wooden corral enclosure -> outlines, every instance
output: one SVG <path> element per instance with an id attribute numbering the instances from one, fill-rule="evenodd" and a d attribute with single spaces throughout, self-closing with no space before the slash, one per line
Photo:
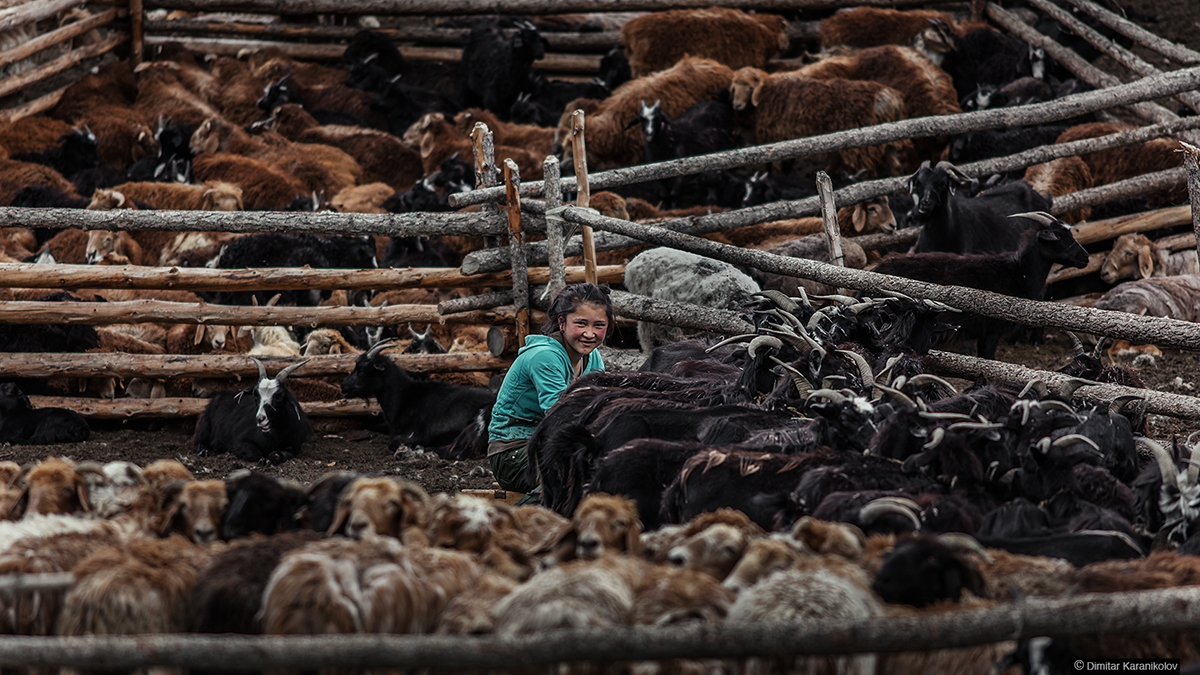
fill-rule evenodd
<path id="1" fill-rule="evenodd" d="M 1088 0 L 1029 1 L 1104 54 L 1121 76 L 1104 71 L 994 2 L 858 2 L 847 0 L 719 0 L 703 4 L 786 15 L 789 51 L 767 64 L 776 72 L 807 64 L 800 52 L 817 51 L 821 20 L 836 9 L 861 5 L 942 8 L 963 21 L 984 22 L 1048 55 L 1089 90 L 1027 105 L 910 118 L 666 161 L 588 172 L 588 114 L 564 109 L 573 165 L 562 178 L 557 155 L 539 165 L 544 179 L 524 181 L 514 160 L 504 160 L 486 123 L 470 127 L 475 189 L 444 194 L 451 210 L 440 212 L 336 211 L 95 209 L 0 205 L 0 228 L 123 232 L 340 234 L 384 238 L 475 237 L 488 243 L 465 253 L 457 267 L 219 269 L 197 266 L 69 263 L 0 262 L 0 325 L 389 327 L 476 326 L 474 347 L 443 354 L 395 355 L 397 363 L 414 373 L 502 373 L 555 289 L 576 281 L 623 282 L 624 264 L 597 264 L 597 254 L 650 244 L 683 250 L 748 268 L 870 293 L 896 293 L 1030 326 L 1057 328 L 1144 344 L 1200 351 L 1200 326 L 1174 317 L 1145 317 L 920 282 L 723 243 L 720 235 L 774 221 L 822 216 L 829 250 L 840 250 L 835 208 L 907 193 L 908 172 L 859 180 L 822 195 L 638 222 L 589 209 L 590 198 L 602 191 L 640 183 L 775 164 L 863 147 L 1054 122 L 1089 114 L 1115 124 L 1102 134 L 958 164 L 959 171 L 981 180 L 1056 160 L 1169 138 L 1184 142 L 1178 166 L 1055 195 L 1051 213 L 1060 217 L 1153 192 L 1191 192 L 1191 207 L 1181 198 L 1134 213 L 1077 221 L 1073 235 L 1090 253 L 1087 267 L 1052 271 L 1049 295 L 1059 298 L 1072 280 L 1096 278 L 1113 240 L 1121 235 L 1169 231 L 1156 242 L 1166 252 L 1194 249 L 1200 239 L 1200 197 L 1194 145 L 1200 144 L 1200 116 L 1179 114 L 1160 102 L 1170 99 L 1200 114 L 1200 53 L 1162 40 Z M 287 3 L 264 0 L 132 0 L 113 4 L 39 0 L 6 6 L 0 1 L 0 29 L 18 36 L 0 55 L 0 131 L 53 112 L 95 65 L 127 61 L 132 71 L 181 58 L 177 45 L 213 60 L 235 68 L 264 53 L 331 67 L 363 27 L 374 27 L 411 62 L 457 64 L 468 28 L 439 26 L 444 17 L 493 13 L 530 16 L 594 13 L 599 31 L 546 33 L 547 53 L 532 65 L 562 80 L 585 82 L 597 72 L 603 55 L 621 43 L 620 26 L 604 22 L 611 13 L 692 8 L 696 2 L 642 0 L 309 0 Z M 0 642 L 0 663 L 29 666 L 94 664 L 98 655 L 109 669 L 159 665 L 202 667 L 335 667 L 349 658 L 362 667 L 503 668 L 518 654 L 523 666 L 580 660 L 746 657 L 752 655 L 844 654 L 958 647 L 1053 634 L 1058 637 L 1158 630 L 1195 630 L 1197 599 L 1192 589 L 1166 589 L 1134 595 L 1106 594 L 940 614 L 715 634 L 693 629 L 572 633 L 513 642 L 489 638 L 470 643 L 425 636 L 332 644 L 319 637 L 299 645 L 267 638 L 238 641 L 167 635 L 147 640 L 7 638 Z M 111 351 L 79 353 L 0 352 L 0 372 L 7 378 L 116 378 L 121 381 L 253 376 L 258 369 L 248 356 L 233 351 L 183 355 L 152 349 L 142 353 Z M 31 289 L 225 292 L 453 290 L 444 301 L 380 305 L 252 306 L 144 297 L 103 302 L 41 301 Z M 723 335 L 754 333 L 754 326 L 735 311 L 656 300 L 615 290 L 612 295 L 620 320 L 652 322 Z M 193 417 L 206 405 L 200 396 L 109 399 L 61 395 L 34 397 L 35 406 L 66 406 L 94 418 Z M 1149 412 L 1200 421 L 1196 397 L 1089 383 L 1074 394 L 1096 405 L 1138 395 Z M 935 350 L 929 357 L 943 375 L 1055 383 L 1066 376 Z M 868 254 L 908 249 L 919 235 L 913 228 L 852 238 Z M 315 355 L 297 376 L 338 379 L 351 371 L 355 354 Z M 350 416 L 373 412 L 372 406 L 335 398 L 303 404 L 310 416 Z M 1155 66 L 1076 18 L 1082 13 L 1156 55 Z M 262 359 L 273 371 L 307 356 L 297 354 Z M 0 184 L 0 195 L 21 187 Z"/>

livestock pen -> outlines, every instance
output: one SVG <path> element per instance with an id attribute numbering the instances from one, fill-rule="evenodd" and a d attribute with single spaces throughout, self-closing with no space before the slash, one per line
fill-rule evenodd
<path id="1" fill-rule="evenodd" d="M 496 328 L 476 350 L 440 355 L 395 355 L 398 365 L 417 372 L 501 372 L 545 300 L 536 287 L 592 278 L 617 284 L 624 280 L 624 265 L 596 265 L 595 254 L 650 243 L 786 277 L 980 313 L 986 316 L 1185 350 L 1200 350 L 1200 330 L 1176 318 L 1142 317 L 904 280 L 704 239 L 705 235 L 821 213 L 821 199 L 805 198 L 646 223 L 589 210 L 589 198 L 606 189 L 891 143 L 1060 120 L 1117 108 L 1135 124 L 1092 137 L 957 165 L 976 178 L 1172 136 L 1191 141 L 1199 122 L 1151 102 L 1174 96 L 1191 108 L 1200 77 L 1197 54 L 1124 27 L 1141 41 L 1187 67 L 1164 74 L 1093 35 L 1138 79 L 1122 84 L 1025 25 L 995 3 L 945 7 L 975 21 L 984 19 L 1041 48 L 1097 90 L 1037 104 L 911 119 L 675 160 L 587 173 L 588 151 L 606 130 L 581 113 L 574 122 L 574 176 L 558 179 L 556 157 L 540 165 L 545 180 L 521 180 L 531 167 L 491 155 L 488 125 L 474 126 L 476 189 L 449 194 L 449 206 L 480 211 L 437 213 L 107 211 L 4 206 L 3 227 L 141 231 L 487 237 L 491 246 L 466 254 L 460 266 L 333 270 L 297 268 L 211 269 L 201 267 L 0 263 L 0 286 L 9 289 L 109 289 L 240 292 L 393 290 L 447 288 L 489 291 L 432 304 L 259 307 L 150 299 L 99 303 L 8 300 L 0 301 L 0 324 L 13 325 L 343 326 L 470 325 Z M 515 623 L 495 637 L 383 636 L 213 638 L 193 636 L 7 637 L 0 641 L 0 661 L 6 665 L 129 668 L 151 665 L 212 668 L 414 667 L 510 669 L 558 663 L 690 659 L 686 666 L 719 667 L 709 659 L 874 654 L 885 669 L 904 669 L 888 655 L 920 649 L 944 650 L 1035 639 L 1150 633 L 1147 643 L 1178 635 L 1189 645 L 1197 624 L 1192 586 L 1122 594 L 1081 572 L 1082 596 L 995 599 L 985 606 L 942 612 L 880 610 L 868 617 L 821 617 L 818 624 L 795 623 L 589 630 L 520 635 Z M 6 79 L 0 91 L 19 92 L 48 74 L 129 42 L 131 63 L 183 59 L 175 44 L 237 62 L 249 50 L 267 50 L 305 61 L 337 61 L 359 29 L 350 22 L 368 14 L 408 61 L 449 63 L 466 56 L 454 48 L 470 31 L 399 17 L 492 12 L 531 14 L 593 11 L 597 2 L 509 0 L 503 3 L 385 2 L 334 3 L 318 0 L 290 6 L 255 1 L 161 0 L 156 3 L 131 1 L 54 37 L 65 41 L 101 24 L 115 30 L 101 45 L 20 80 Z M 519 571 L 525 562 L 499 542 L 476 560 L 448 549 L 425 553 L 331 540 L 307 552 L 309 563 L 341 546 L 365 585 L 368 569 L 421 580 L 402 590 L 376 579 L 396 605 L 440 609 L 449 596 L 478 595 L 484 602 L 505 585 L 479 572 L 484 567 Z M 5 377 L 141 378 L 253 377 L 257 366 L 244 354 L 8 353 L 0 355 Z M 1193 423 L 1200 415 L 1194 396 L 1072 380 L 1068 376 L 934 350 L 928 360 L 936 371 L 952 377 L 1075 387 L 1068 395 L 1102 408 L 1130 394 L 1144 399 L 1145 411 Z M 748 337 L 763 328 L 730 310 L 612 292 L 621 320 L 663 323 L 692 331 Z M 1145 212 L 1087 221 L 1073 229 L 1076 241 L 1092 246 L 1088 267 L 1052 275 L 1053 285 L 1097 272 L 1104 262 L 1103 242 L 1119 235 L 1186 226 L 1195 219 L 1189 206 L 1174 204 Z M 547 35 L 548 54 L 533 66 L 580 81 L 601 67 L 601 55 L 620 42 L 619 29 Z M 36 404 L 66 406 L 93 418 L 193 418 L 205 405 L 204 398 L 114 399 L 35 397 Z M 1061 216 L 1112 201 L 1116 195 L 1183 187 L 1187 174 L 1181 167 L 1055 196 L 1051 212 Z M 745 3 L 732 0 L 723 4 L 789 14 L 785 34 L 794 44 L 810 43 L 821 34 L 816 12 L 848 3 L 803 0 Z M 382 627 L 379 632 L 432 632 L 433 624 L 416 609 L 400 618 L 380 618 L 364 603 L 344 628 Z M 905 192 L 905 176 L 857 181 L 832 193 L 839 207 Z M 53 108 L 67 89 L 55 86 L 1 112 L 11 121 Z M 345 375 L 353 367 L 354 355 L 314 356 L 300 372 L 317 377 Z M 915 229 L 850 238 L 868 252 L 904 247 L 916 239 Z M 304 404 L 309 415 L 362 416 L 375 408 L 340 399 Z M 41 22 L 73 3 L 33 10 L 30 2 L 21 12 L 0 12 L 0 22 Z M 602 6 L 611 11 L 669 8 L 659 3 L 624 0 Z M 5 577 L 21 593 L 64 580 Z M 895 378 L 864 383 L 867 398 L 884 399 L 883 386 L 903 387 Z M 827 553 L 797 524 L 795 546 Z M 1034 4 L 1067 25 L 1079 20 L 1040 0 Z M 1190 248 L 1198 235 L 1184 233 L 1162 246 Z M 4 65 L 34 53 L 29 46 L 0 55 Z M 563 226 L 582 229 L 581 237 L 562 242 L 555 233 Z M 272 370 L 295 363 L 300 356 L 263 359 Z M 1183 585 L 1181 572 L 1145 587 Z M 193 564 L 215 551 L 181 550 Z M 583 253 L 584 266 L 567 268 L 562 258 Z M 548 242 L 525 243 L 525 233 L 544 233 Z M 1072 5 L 1103 13 L 1090 3 L 1072 0 Z M 1176 483 L 1196 479 L 1185 467 Z M 576 196 L 575 205 L 562 206 L 563 194 Z M 681 618 L 664 612 L 661 624 Z"/>

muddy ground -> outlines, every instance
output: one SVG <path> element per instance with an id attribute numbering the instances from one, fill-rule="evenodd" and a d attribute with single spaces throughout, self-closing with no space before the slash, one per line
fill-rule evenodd
<path id="1" fill-rule="evenodd" d="M 433 451 L 422 448 L 401 448 L 397 453 L 387 451 L 387 435 L 370 427 L 376 423 L 364 418 L 352 421 L 315 419 L 314 429 L 298 457 L 276 466 L 245 463 L 229 455 L 198 457 L 189 452 L 194 422 L 96 422 L 89 442 L 46 446 L 9 446 L 0 448 L 0 458 L 24 464 L 52 455 L 62 455 L 77 460 L 128 460 L 143 466 L 158 458 L 176 458 L 189 467 L 198 478 L 224 478 L 237 469 L 252 468 L 307 484 L 329 471 L 342 470 L 400 476 L 416 481 L 431 492 L 456 492 L 465 488 L 487 489 L 494 485 L 486 460 L 454 461 L 443 460 Z M 1135 369 L 1151 389 L 1172 393 L 1193 394 L 1200 371 L 1200 354 L 1167 350 L 1158 359 Z M 1061 334 L 1051 331 L 1045 344 L 1035 347 L 1024 345 L 1002 345 L 998 355 L 999 360 L 1052 371 L 1069 362 L 1071 351 L 1068 341 Z M 1172 434 L 1185 435 L 1200 427 L 1200 423 L 1152 416 L 1151 436 L 1168 441 Z"/>

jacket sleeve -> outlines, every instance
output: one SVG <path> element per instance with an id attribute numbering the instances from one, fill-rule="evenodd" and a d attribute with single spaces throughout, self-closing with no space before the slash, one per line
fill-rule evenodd
<path id="1" fill-rule="evenodd" d="M 564 367 L 565 355 L 561 357 L 548 349 L 538 353 L 529 365 L 530 377 L 535 389 L 538 400 L 543 416 L 557 401 L 568 383 L 568 375 L 569 363 Z"/>

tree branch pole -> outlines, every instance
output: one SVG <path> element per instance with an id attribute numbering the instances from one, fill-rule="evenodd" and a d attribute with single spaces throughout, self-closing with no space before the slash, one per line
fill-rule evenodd
<path id="1" fill-rule="evenodd" d="M 1021 385 L 1034 381 L 1041 381 L 1053 387 L 1074 379 L 1060 373 L 1032 369 L 1018 365 L 941 351 L 931 350 L 925 357 L 939 375 L 975 380 L 1006 381 Z M 1136 396 L 1144 399 L 1146 412 L 1185 419 L 1200 420 L 1200 398 L 1109 384 L 1083 385 L 1073 394 L 1093 405 L 1105 406 L 1121 396 Z"/>
<path id="2" fill-rule="evenodd" d="M 591 187 L 588 176 L 585 129 L 585 113 L 581 110 L 574 110 L 571 117 L 571 139 L 576 190 L 576 207 L 589 208 Z M 581 228 L 581 241 L 587 283 L 596 283 L 595 269 L 596 265 L 596 250 L 593 240 L 593 233 L 591 228 L 585 225 Z"/>
<path id="3" fill-rule="evenodd" d="M 832 183 L 827 173 L 818 171 L 816 181 L 821 208 L 824 233 L 831 264 L 841 267 L 845 266 L 841 242 L 840 231 L 836 215 L 836 207 L 832 187 Z"/>
<path id="4" fill-rule="evenodd" d="M 405 236 L 457 234 L 468 235 L 499 235 L 507 230 L 505 219 L 497 213 L 445 213 L 369 214 L 356 213 L 168 211 L 147 211 L 124 209 L 105 211 L 79 209 L 0 207 L 0 227 L 29 227 L 78 228 L 86 230 L 132 230 L 213 231 L 243 233 L 270 232 Z"/>
<path id="5" fill-rule="evenodd" d="M 263 268 L 228 269 L 57 264 L 53 266 L 30 263 L 0 263 L 0 288 L 91 289 L 162 289 L 195 291 L 240 290 L 392 290 L 416 288 L 465 288 L 506 287 L 512 284 L 511 271 L 467 276 L 452 268 L 392 268 L 357 270 L 339 269 Z M 606 265 L 598 268 L 598 275 L 603 281 L 619 283 L 623 276 L 624 265 Z M 551 275 L 546 268 L 533 268 L 528 271 L 529 284 L 548 284 Z M 565 278 L 574 283 L 584 280 L 584 269 L 581 265 L 563 269 Z"/>
<path id="6" fill-rule="evenodd" d="M 917 118 L 763 145 L 659 163 L 618 168 L 596 174 L 588 179 L 592 190 L 600 190 L 615 186 L 742 166 L 780 161 L 815 154 L 920 137 L 955 134 L 986 129 L 1005 128 L 1056 121 L 1103 109 L 1174 95 L 1200 87 L 1200 67 L 1192 67 L 1096 91 L 1085 92 L 1042 103 L 948 115 Z M 493 188 L 453 194 L 448 198 L 454 208 L 502 200 L 504 191 Z M 528 184 L 529 195 L 540 195 L 544 185 L 535 181 Z M 562 188 L 566 193 L 577 189 L 569 179 L 564 179 Z"/>
<path id="7" fill-rule="evenodd" d="M 1184 165 L 1187 175 L 1187 181 L 1192 221 L 1198 250 L 1200 250 L 1200 149 L 1188 143 L 1182 143 L 1182 150 L 1184 157 Z"/>
<path id="8" fill-rule="evenodd" d="M 1164 39 L 1148 31 L 1089 0 L 1066 0 L 1071 4 L 1084 13 L 1112 28 L 1142 45 L 1183 64 L 1200 64 L 1200 54 L 1192 50 Z"/>
<path id="9" fill-rule="evenodd" d="M 1094 206 L 1124 198 L 1141 196 L 1153 191 L 1169 189 L 1182 184 L 1188 179 L 1185 169 L 1180 167 L 1151 173 L 1100 186 L 1078 191 L 1054 198 L 1050 212 L 1057 216 L 1085 206 Z"/>
<path id="10" fill-rule="evenodd" d="M 460 298 L 439 302 L 437 306 L 438 314 L 444 316 L 469 311 L 488 309 L 513 303 L 514 294 L 512 290 L 506 290 Z"/>
<path id="11" fill-rule="evenodd" d="M 74 22 L 60 28 L 41 35 L 10 50 L 0 53 L 0 67 L 23 60 L 47 48 L 69 40 L 93 29 L 110 23 L 116 18 L 117 10 L 113 8 L 80 21 Z"/>
<path id="12" fill-rule="evenodd" d="M 435 305 L 402 304 L 385 307 L 258 307 L 170 302 L 153 300 L 138 300 L 123 302 L 100 303 L 84 302 L 0 302 L 0 322 L 12 324 L 33 324 L 108 325 L 118 323 L 170 323 L 247 326 L 256 325 L 281 325 L 314 327 L 358 325 L 380 326 L 413 323 L 485 324 L 512 323 L 515 319 L 515 311 L 510 307 L 490 311 L 464 313 L 445 317 L 438 314 Z"/>
<path id="13" fill-rule="evenodd" d="M 778 274 L 814 280 L 837 287 L 851 288 L 873 293 L 886 290 L 937 301 L 962 310 L 1034 326 L 1048 326 L 1123 339 L 1138 344 L 1152 344 L 1200 351 L 1200 325 L 1171 318 L 1138 316 L 1124 313 L 1016 298 L 979 290 L 953 286 L 942 286 L 869 272 L 838 267 L 810 260 L 780 256 L 766 252 L 730 246 L 648 225 L 600 216 L 570 207 L 563 214 L 566 220 L 643 239 L 652 244 L 671 247 L 739 265 L 743 265 Z"/>
<path id="14" fill-rule="evenodd" d="M 88 59 L 102 55 L 118 47 L 129 39 L 128 34 L 118 33 L 101 42 L 74 50 L 55 60 L 21 74 L 12 76 L 0 81 L 0 97 L 4 97 L 21 90 L 33 84 L 77 66 Z"/>
<path id="15" fill-rule="evenodd" d="M 547 302 L 552 301 L 566 286 L 565 267 L 563 220 L 556 216 L 547 216 L 546 221 L 546 242 L 548 253 L 549 280 L 547 284 L 546 297 Z M 551 211 L 562 206 L 562 197 L 560 183 L 560 166 L 558 158 L 551 155 L 544 160 L 543 165 L 545 192 L 544 206 L 547 211 Z"/>
<path id="16" fill-rule="evenodd" d="M 522 229 L 519 190 L 520 180 L 518 168 L 513 160 L 507 158 L 504 162 L 504 179 L 508 196 L 507 213 L 509 228 L 510 254 L 512 262 L 512 275 L 513 279 L 511 292 L 515 309 L 515 324 L 519 344 L 524 345 L 530 327 L 529 320 L 530 298 L 525 249 L 525 235 Z"/>
<path id="17" fill-rule="evenodd" d="M 1122 635 L 1195 629 L 1200 620 L 1200 586 L 1130 592 L 1080 595 L 1066 598 L 1035 598 L 975 609 L 940 612 L 914 612 L 903 615 L 852 620 L 838 619 L 803 625 L 767 622 L 751 624 L 691 624 L 667 627 L 616 627 L 572 629 L 516 636 L 370 635 L 266 636 L 141 635 L 125 636 L 39 637 L 9 636 L 0 641 L 0 665 L 32 667 L 61 666 L 122 671 L 153 665 L 211 669 L 307 669 L 344 668 L 349 662 L 362 669 L 515 670 L 568 662 L 612 663 L 625 661 L 900 652 L 981 645 L 1040 636 L 1063 638 L 1088 635 Z"/>
<path id="18" fill-rule="evenodd" d="M 159 378 L 192 377 L 257 377 L 257 366 L 244 354 L 175 355 L 169 354 L 153 355 L 98 352 L 83 353 L 0 353 L 0 370 L 7 377 L 136 377 Z M 464 352 L 441 354 L 401 354 L 391 350 L 388 354 L 397 365 L 409 372 L 471 372 L 495 370 L 508 366 L 509 360 L 497 358 L 486 352 Z M 357 354 L 313 356 L 295 376 L 303 377 L 347 375 L 352 371 Z M 272 373 L 305 357 L 258 357 Z"/>
<path id="19" fill-rule="evenodd" d="M 627 11 L 659 11 L 676 8 L 726 7 L 747 10 L 751 9 L 786 13 L 798 10 L 832 9 L 865 5 L 881 7 L 918 6 L 933 4 L 925 0 L 672 0 L 666 3 L 659 0 L 457 0 L 451 3 L 444 0 L 357 0 L 351 7 L 337 0 L 160 0 L 156 0 L 156 6 L 195 12 L 226 11 L 275 14 L 343 14 L 350 10 L 355 14 L 406 15 L 485 14 L 549 14 Z M 939 3 L 951 0 L 933 0 Z"/>
<path id="20" fill-rule="evenodd" d="M 8 30 L 55 16 L 61 12 L 83 4 L 86 0 L 44 0 L 39 2 L 28 2 L 0 11 L 0 30 Z"/>
<path id="21" fill-rule="evenodd" d="M 988 2 L 988 18 L 1007 31 L 1031 45 L 1042 48 L 1048 56 L 1052 57 L 1080 79 L 1101 91 L 1110 91 L 1122 86 L 1119 79 L 1100 70 L 1077 55 L 1074 51 L 1062 46 L 994 3 Z M 1144 119 L 1161 123 L 1178 119 L 1178 116 L 1164 107 L 1155 103 L 1138 102 L 1128 105 L 1129 109 Z M 1151 99 L 1140 99 L 1145 102 Z M 1177 91 L 1172 96 L 1181 92 Z"/>
<path id="22" fill-rule="evenodd" d="M 68 408 L 88 418 L 99 419 L 182 418 L 197 417 L 212 399 L 196 398 L 175 398 L 141 399 L 127 398 L 107 399 L 29 396 L 33 408 L 51 407 Z M 309 417 L 343 417 L 376 414 L 380 412 L 379 404 L 375 402 L 341 400 L 332 402 L 300 402 L 301 407 Z"/>
<path id="23" fill-rule="evenodd" d="M 1153 66 L 1137 56 L 1127 49 L 1106 38 L 1093 28 L 1077 18 L 1070 12 L 1044 0 L 1030 0 L 1033 4 L 1074 33 L 1105 53 L 1131 72 L 1143 77 L 1161 74 L 1161 70 Z M 1182 92 L 1174 97 L 1195 111 L 1200 110 L 1200 96 L 1193 92 Z"/>
<path id="24" fill-rule="evenodd" d="M 622 291 L 614 291 L 610 295 L 615 313 L 619 316 L 642 321 L 647 321 L 699 331 L 706 331 L 729 335 L 735 335 L 754 332 L 754 327 L 734 311 L 702 307 L 690 304 L 658 300 Z"/>

